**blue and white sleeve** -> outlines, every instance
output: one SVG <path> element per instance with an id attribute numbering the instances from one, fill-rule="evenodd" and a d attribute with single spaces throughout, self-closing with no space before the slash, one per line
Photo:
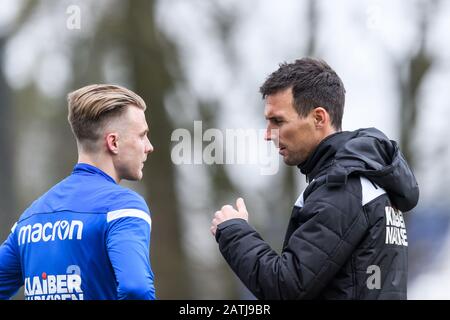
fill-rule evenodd
<path id="1" fill-rule="evenodd" d="M 8 299 L 12 297 L 18 290 L 23 284 L 22 269 L 21 270 L 20 260 L 19 256 L 17 252 L 17 243 L 14 237 L 14 226 L 12 231 L 5 242 L 0 246 L 0 299 Z"/>
<path id="2" fill-rule="evenodd" d="M 108 231 L 106 245 L 109 257 L 114 270 L 118 286 L 118 299 L 155 299 L 154 278 L 149 257 L 151 225 L 151 219 L 146 205 L 136 205 L 136 201 L 132 201 L 128 203 L 129 208 L 124 208 L 111 211 L 107 214 Z"/>

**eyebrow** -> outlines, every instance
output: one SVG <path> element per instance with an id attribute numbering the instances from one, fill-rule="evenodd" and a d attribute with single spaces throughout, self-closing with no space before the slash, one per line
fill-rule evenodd
<path id="1" fill-rule="evenodd" d="M 265 119 L 268 120 L 282 119 L 282 116 L 280 115 L 270 115 L 266 116 L 265 114 Z"/>

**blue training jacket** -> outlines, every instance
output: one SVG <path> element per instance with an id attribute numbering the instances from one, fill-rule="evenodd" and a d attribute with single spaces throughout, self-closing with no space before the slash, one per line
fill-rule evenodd
<path id="1" fill-rule="evenodd" d="M 0 248 L 0 299 L 7 299 L 13 296 L 23 284 L 26 299 L 44 300 L 51 299 L 96 299 L 155 299 L 154 278 L 149 258 L 151 223 L 150 213 L 144 199 L 135 192 L 118 185 L 111 177 L 96 167 L 82 163 L 76 165 L 71 175 L 53 187 L 28 208 L 13 227 L 9 236 Z"/>

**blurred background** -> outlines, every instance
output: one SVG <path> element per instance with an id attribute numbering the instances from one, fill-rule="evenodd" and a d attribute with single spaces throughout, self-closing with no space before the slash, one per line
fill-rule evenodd
<path id="1" fill-rule="evenodd" d="M 150 127 L 150 139 L 156 149 L 146 163 L 143 181 L 123 183 L 144 196 L 152 212 L 152 236 L 151 259 L 156 279 L 157 296 L 161 299 L 252 299 L 252 295 L 243 287 L 224 262 L 209 229 L 213 213 L 226 203 L 233 204 L 238 196 L 245 197 L 251 223 L 275 250 L 280 251 L 292 206 L 306 183 L 297 168 L 285 167 L 281 161 L 277 175 L 262 175 L 258 164 L 174 164 L 171 159 L 172 148 L 171 133 L 178 128 L 184 128 L 194 135 L 194 121 L 202 120 L 202 129 L 265 129 L 264 104 L 258 91 L 265 78 L 283 62 L 306 56 L 320 57 L 327 61 L 341 77 L 347 90 L 343 129 L 352 130 L 363 127 L 377 127 L 399 142 L 415 172 L 421 191 L 419 205 L 406 215 L 409 247 L 409 299 L 450 299 L 450 172 L 449 129 L 450 103 L 450 43 L 447 39 L 450 28 L 450 1 L 389 0 L 282 0 L 278 1 L 198 0 L 130 1 L 108 0 L 85 1 L 27 0 L 0 0 L 0 243 L 5 240 L 15 222 L 30 203 L 70 173 L 77 160 L 76 145 L 67 122 L 66 93 L 90 83 L 114 83 L 128 87 L 143 97 L 148 106 L 147 117 Z M 20 292 L 15 299 L 24 298 Z"/>

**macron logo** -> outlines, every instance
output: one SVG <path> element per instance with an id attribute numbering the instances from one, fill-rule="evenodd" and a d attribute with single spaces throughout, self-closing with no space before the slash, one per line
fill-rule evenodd
<path id="1" fill-rule="evenodd" d="M 55 241 L 55 239 L 64 240 L 68 239 L 70 240 L 74 239 L 75 236 L 78 241 L 82 239 L 83 222 L 78 220 L 66 221 L 68 220 L 59 220 L 54 223 L 48 222 L 42 225 L 41 223 L 36 223 L 32 225 L 26 225 L 20 228 L 19 232 L 18 241 L 19 246 L 28 243 L 32 242 L 34 243 L 42 241 L 45 242 L 51 241 Z"/>

